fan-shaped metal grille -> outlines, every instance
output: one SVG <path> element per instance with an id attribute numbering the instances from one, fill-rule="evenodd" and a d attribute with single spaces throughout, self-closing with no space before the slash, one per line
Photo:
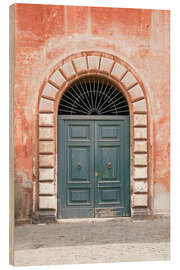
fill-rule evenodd
<path id="1" fill-rule="evenodd" d="M 99 77 L 90 77 L 86 78 L 83 78 L 74 82 L 67 90 L 63 96 L 61 100 L 59 105 L 58 114 L 67 115 L 129 115 L 129 109 L 128 104 L 125 98 L 121 92 L 110 80 Z"/>

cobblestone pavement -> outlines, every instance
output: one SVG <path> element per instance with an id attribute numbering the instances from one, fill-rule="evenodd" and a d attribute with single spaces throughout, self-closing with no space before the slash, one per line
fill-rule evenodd
<path id="1" fill-rule="evenodd" d="M 132 261 L 170 260 L 170 247 L 169 243 L 170 237 L 170 227 L 169 218 L 165 217 L 149 217 L 144 219 L 124 218 L 100 219 L 70 220 L 61 220 L 58 224 L 38 225 L 30 225 L 17 226 L 15 230 L 15 265 L 69 264 L 76 263 L 90 263 L 109 262 Z"/>

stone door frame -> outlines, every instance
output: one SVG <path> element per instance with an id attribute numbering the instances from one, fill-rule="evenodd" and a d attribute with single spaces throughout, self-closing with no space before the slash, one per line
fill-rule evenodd
<path id="1" fill-rule="evenodd" d="M 72 82 L 85 76 L 94 75 L 100 75 L 109 79 L 119 87 L 126 98 L 129 106 L 130 114 L 130 162 L 131 216 L 142 214 L 147 216 L 150 212 L 152 197 L 150 185 L 151 181 L 150 177 L 151 173 L 151 158 L 150 135 L 150 125 L 148 99 L 143 83 L 133 69 L 126 63 L 117 57 L 113 55 L 102 52 L 87 51 L 71 55 L 59 63 L 41 87 L 39 96 L 38 107 L 38 143 L 37 147 L 38 151 L 38 173 L 36 198 L 37 196 L 35 211 L 39 213 L 43 217 L 51 215 L 56 219 L 57 213 L 57 121 L 58 105 L 63 94 Z"/>

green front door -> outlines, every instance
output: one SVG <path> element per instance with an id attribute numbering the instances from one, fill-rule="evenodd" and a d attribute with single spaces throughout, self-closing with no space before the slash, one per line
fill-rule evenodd
<path id="1" fill-rule="evenodd" d="M 103 117 L 73 117 L 61 116 L 58 120 L 58 218 L 65 218 L 98 217 L 126 216 L 130 216 L 130 192 L 129 159 L 129 116 Z"/>

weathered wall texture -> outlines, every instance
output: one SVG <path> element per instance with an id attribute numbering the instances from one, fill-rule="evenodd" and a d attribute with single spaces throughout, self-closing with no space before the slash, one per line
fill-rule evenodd
<path id="1" fill-rule="evenodd" d="M 81 7 L 46 5 L 16 4 L 15 7 L 15 94 L 14 98 L 15 136 L 14 135 L 15 145 L 16 205 L 16 219 L 30 218 L 34 207 L 33 200 L 35 201 L 36 194 L 33 195 L 33 184 L 37 179 L 37 168 L 36 145 L 37 131 L 37 109 L 39 93 L 43 83 L 59 62 L 66 57 L 78 52 L 92 50 L 106 52 L 114 55 L 127 62 L 137 73 L 144 84 L 147 93 L 150 113 L 150 136 L 151 140 L 153 157 L 152 159 L 153 197 L 151 206 L 154 213 L 168 213 L 169 209 L 169 108 L 169 25 L 170 16 L 169 11 L 148 10 L 138 9 L 123 9 L 88 7 Z"/>

